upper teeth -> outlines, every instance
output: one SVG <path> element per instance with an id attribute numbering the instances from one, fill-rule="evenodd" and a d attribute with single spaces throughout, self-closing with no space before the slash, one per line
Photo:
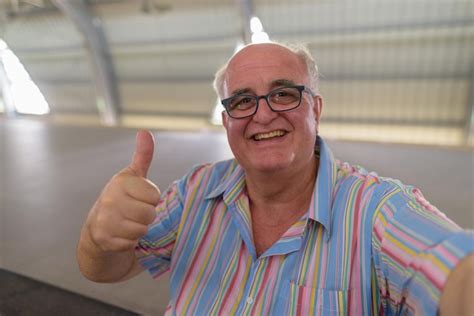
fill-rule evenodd
<path id="1" fill-rule="evenodd" d="M 263 133 L 257 134 L 253 137 L 257 140 L 266 139 L 274 137 L 279 137 L 284 135 L 285 133 L 285 132 L 281 130 L 278 130 L 267 133 Z"/>

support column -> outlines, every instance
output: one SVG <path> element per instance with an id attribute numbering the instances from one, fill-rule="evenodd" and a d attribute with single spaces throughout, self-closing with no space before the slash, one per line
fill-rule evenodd
<path id="1" fill-rule="evenodd" d="M 474 63 L 472 63 L 470 71 L 470 86 L 469 93 L 466 116 L 465 131 L 464 136 L 465 134 L 465 144 L 469 146 L 473 146 L 474 144 Z"/>
<path id="2" fill-rule="evenodd" d="M 100 19 L 96 17 L 91 13 L 85 0 L 52 0 L 66 16 L 70 18 L 84 38 L 89 55 L 93 67 L 93 77 L 96 90 L 96 102 L 101 121 L 106 125 L 117 125 L 119 122 L 120 109 L 121 109 L 120 99 L 116 77 L 111 55 L 105 34 L 102 27 Z"/>
<path id="3" fill-rule="evenodd" d="M 17 113 L 16 110 L 14 103 L 14 99 L 12 95 L 11 90 L 10 83 L 8 77 L 6 76 L 6 72 L 3 64 L 1 60 L 1 53 L 0 56 L 0 93 L 1 91 L 4 107 L 4 109 L 6 117 L 10 118 L 15 117 Z"/>

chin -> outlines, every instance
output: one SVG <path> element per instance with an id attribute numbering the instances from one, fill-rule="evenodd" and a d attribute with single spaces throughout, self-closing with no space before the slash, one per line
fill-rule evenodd
<path id="1" fill-rule="evenodd" d="M 287 159 L 277 159 L 277 157 L 265 157 L 265 159 L 260 160 L 251 162 L 248 167 L 250 167 L 251 170 L 255 170 L 260 172 L 271 173 L 283 170 L 290 167 L 291 165 L 291 159 L 285 158 Z"/>

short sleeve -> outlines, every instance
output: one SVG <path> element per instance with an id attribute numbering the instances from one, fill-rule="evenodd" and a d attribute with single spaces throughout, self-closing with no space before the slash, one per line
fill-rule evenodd
<path id="1" fill-rule="evenodd" d="M 154 279 L 168 271 L 180 221 L 183 206 L 182 201 L 182 195 L 180 191 L 181 182 L 174 182 L 161 197 L 160 201 L 156 208 L 157 215 L 154 221 L 149 227 L 147 234 L 141 238 L 136 248 L 136 255 L 141 265 L 150 272 Z"/>
<path id="2" fill-rule="evenodd" d="M 387 315 L 395 314 L 406 315 L 437 315 L 439 300 L 450 272 L 466 256 L 474 251 L 474 235 L 472 231 L 463 230 L 427 201 L 418 189 L 408 186 L 404 186 L 398 183 L 383 198 L 378 209 L 375 214 L 372 243 L 373 261 L 377 275 L 377 279 L 380 291 L 381 307 Z"/>

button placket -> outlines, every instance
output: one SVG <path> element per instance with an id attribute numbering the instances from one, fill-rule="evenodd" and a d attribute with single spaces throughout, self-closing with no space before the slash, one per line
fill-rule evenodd
<path id="1" fill-rule="evenodd" d="M 246 286 L 241 305 L 237 314 L 249 314 L 252 309 L 252 305 L 255 304 L 255 297 L 256 293 L 253 291 L 256 274 L 260 261 L 258 258 L 257 260 L 253 262 L 251 267 L 250 270 L 249 277 Z"/>

